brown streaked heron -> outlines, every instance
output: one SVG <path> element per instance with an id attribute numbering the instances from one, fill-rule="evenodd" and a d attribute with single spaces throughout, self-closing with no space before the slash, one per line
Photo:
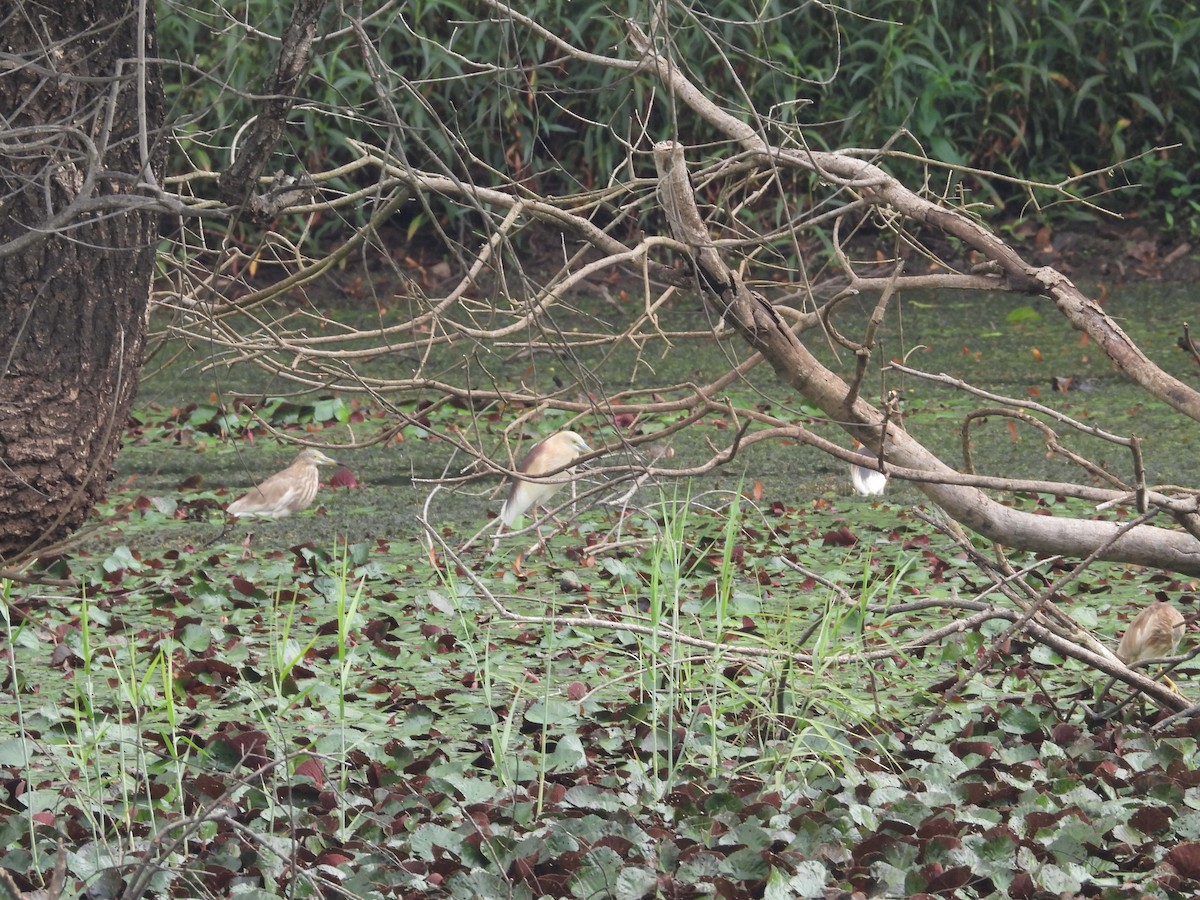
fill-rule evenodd
<path id="1" fill-rule="evenodd" d="M 512 528 L 514 522 L 528 511 L 544 504 L 566 483 L 574 476 L 569 472 L 561 473 L 557 482 L 537 482 L 524 479 L 520 475 L 538 477 L 570 465 L 581 455 L 591 452 L 591 448 L 581 436 L 573 431 L 560 431 L 539 442 L 518 462 L 516 470 L 520 474 L 514 479 L 508 496 L 501 510 L 500 519 L 506 528 Z"/>
<path id="2" fill-rule="evenodd" d="M 302 450 L 287 468 L 273 475 L 227 506 L 227 512 L 237 517 L 282 518 L 305 509 L 313 502 L 319 487 L 318 467 L 324 465 L 339 465 L 336 461 L 314 447 Z"/>
<path id="3" fill-rule="evenodd" d="M 1144 660 L 1174 656 L 1185 630 L 1185 619 L 1175 606 L 1156 600 L 1135 617 L 1120 640 L 1116 653 L 1121 662 L 1128 666 Z M 1165 680 L 1172 690 L 1178 690 L 1168 676 Z"/>
<path id="4" fill-rule="evenodd" d="M 857 494 L 864 497 L 879 496 L 883 494 L 888 481 L 888 475 L 873 468 L 852 463 L 850 467 L 851 482 L 854 490 Z M 856 440 L 855 445 L 855 452 L 877 466 L 879 462 L 878 457 L 873 452 Z"/>

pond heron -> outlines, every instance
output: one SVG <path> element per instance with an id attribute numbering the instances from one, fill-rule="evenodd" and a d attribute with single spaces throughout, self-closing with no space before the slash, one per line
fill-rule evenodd
<path id="1" fill-rule="evenodd" d="M 1122 637 L 1116 652 L 1119 659 L 1127 666 L 1145 660 L 1173 656 L 1185 631 L 1185 618 L 1175 607 L 1167 603 L 1155 600 L 1132 621 Z M 1175 689 L 1168 677 L 1167 683 Z"/>
<path id="2" fill-rule="evenodd" d="M 580 435 L 572 431 L 560 431 L 546 438 L 534 446 L 520 461 L 516 469 L 519 474 L 537 477 L 572 464 L 580 455 L 590 452 L 591 448 Z M 512 528 L 514 522 L 528 511 L 544 504 L 574 475 L 564 471 L 556 482 L 535 482 L 516 477 L 501 511 L 500 518 L 506 528 Z"/>
<path id="3" fill-rule="evenodd" d="M 851 482 L 854 490 L 858 495 L 866 497 L 883 495 L 889 477 L 884 473 L 873 468 L 852 463 L 850 467 Z M 878 458 L 872 451 L 855 440 L 855 449 L 858 454 L 875 465 L 879 464 Z"/>
<path id="4" fill-rule="evenodd" d="M 305 509 L 314 501 L 319 485 L 318 466 L 339 464 L 316 448 L 306 448 L 299 453 L 290 466 L 266 479 L 259 485 L 228 505 L 227 512 L 238 517 L 282 518 Z"/>

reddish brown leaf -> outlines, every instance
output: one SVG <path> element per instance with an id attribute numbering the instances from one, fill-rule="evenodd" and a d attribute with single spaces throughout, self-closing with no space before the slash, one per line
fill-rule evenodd
<path id="1" fill-rule="evenodd" d="M 72 649 L 65 643 L 56 644 L 51 654 L 50 663 L 52 666 L 59 667 L 69 665 L 79 665 L 80 661 Z"/>
<path id="2" fill-rule="evenodd" d="M 962 830 L 958 824 L 943 815 L 939 814 L 930 817 L 921 822 L 917 829 L 917 836 L 926 839 L 941 835 L 956 835 Z"/>
<path id="3" fill-rule="evenodd" d="M 970 754 L 977 754 L 985 758 L 991 757 L 995 752 L 995 746 L 992 742 L 986 741 L 959 741 L 950 745 L 951 752 L 961 759 Z"/>
<path id="4" fill-rule="evenodd" d="M 342 467 L 333 473 L 329 480 L 329 488 L 344 488 L 346 489 L 357 488 L 359 485 L 356 478 L 350 470 Z"/>
<path id="5" fill-rule="evenodd" d="M 822 537 L 822 543 L 827 546 L 841 546 L 848 547 L 856 545 L 859 539 L 850 531 L 848 527 L 843 526 L 842 528 L 826 532 Z"/>
<path id="6" fill-rule="evenodd" d="M 295 775 L 304 776 L 310 778 L 315 786 L 319 788 L 323 787 L 325 783 L 325 778 L 322 764 L 317 758 L 310 755 L 305 757 L 302 761 L 297 764 L 295 771 Z"/>
<path id="7" fill-rule="evenodd" d="M 1055 725 L 1051 731 L 1051 735 L 1055 743 L 1061 746 L 1066 746 L 1075 742 L 1082 735 L 1082 730 L 1076 725 L 1064 722 Z"/>
<path id="8" fill-rule="evenodd" d="M 268 737 L 265 732 L 258 730 L 249 730 L 242 732 L 224 735 L 223 739 L 233 752 L 248 767 L 257 768 L 266 764 L 269 760 L 266 750 L 268 743 Z"/>
<path id="9" fill-rule="evenodd" d="M 1165 807 L 1154 807 L 1146 806 L 1136 811 L 1130 819 L 1130 823 L 1145 835 L 1152 835 L 1165 829 L 1169 826 L 1174 817 L 1173 811 Z"/>
<path id="10" fill-rule="evenodd" d="M 1181 876 L 1192 879 L 1200 878 L 1200 842 L 1189 842 L 1176 846 L 1165 855 L 1163 862 L 1171 867 Z"/>
<path id="11" fill-rule="evenodd" d="M 970 866 L 956 866 L 943 869 L 940 864 L 935 863 L 923 870 L 921 874 L 926 876 L 927 880 L 926 887 L 929 892 L 947 896 L 966 885 L 972 876 Z"/>
<path id="12" fill-rule="evenodd" d="M 1017 900 L 1027 900 L 1037 893 L 1037 886 L 1034 886 L 1033 879 L 1028 872 L 1018 872 L 1008 887 L 1008 895 Z"/>
<path id="13" fill-rule="evenodd" d="M 257 590 L 256 586 L 251 582 L 239 575 L 234 575 L 231 579 L 232 586 L 240 593 L 246 596 L 252 596 Z"/>

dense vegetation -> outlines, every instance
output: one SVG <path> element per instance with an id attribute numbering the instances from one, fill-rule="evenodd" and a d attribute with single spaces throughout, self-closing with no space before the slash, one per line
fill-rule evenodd
<path id="1" fill-rule="evenodd" d="M 507 539 L 498 554 L 427 552 L 415 521 L 418 493 L 382 483 L 384 472 L 445 452 L 439 439 L 413 426 L 403 444 L 354 458 L 363 485 L 338 477 L 311 511 L 280 521 L 223 531 L 220 507 L 237 492 L 215 470 L 243 480 L 225 432 L 249 425 L 249 408 L 143 407 L 127 429 L 122 481 L 86 542 L 45 563 L 44 575 L 77 580 L 33 587 L 0 580 L 2 596 L 24 612 L 4 618 L 8 733 L 0 737 L 0 849 L 21 890 L 38 886 L 62 839 L 67 883 L 93 897 L 551 897 L 610 898 L 916 896 L 1192 897 L 1200 882 L 1195 719 L 1154 734 L 1129 708 L 1092 722 L 1083 714 L 1128 696 L 1123 687 L 1102 700 L 1089 670 L 991 622 L 921 645 L 946 619 L 928 604 L 976 594 L 980 571 L 895 496 L 867 503 L 830 473 L 806 503 L 785 502 L 791 478 L 780 472 L 738 492 L 689 493 L 685 483 L 642 491 L 637 509 L 585 509 L 545 556 L 515 558 L 523 539 Z M 1107 629 L 1156 589 L 1194 605 L 1196 582 L 1099 565 L 1073 586 L 1072 616 Z M 344 405 L 267 403 L 253 411 L 289 435 L 334 441 L 388 412 Z M 442 533 L 456 540 L 473 529 L 486 504 L 472 501 Z M 1031 574 L 1037 589 L 1066 570 L 1048 561 Z M 789 654 L 812 651 L 812 666 L 789 664 Z"/>
<path id="2" fill-rule="evenodd" d="M 1200 61 L 1192 49 L 1200 33 L 1200 8 L 1194 0 L 1167 3 L 1160 0 L 1036 0 L 978 5 L 925 0 L 853 0 L 837 5 L 723 2 L 668 9 L 658 27 L 674 46 L 677 59 L 714 98 L 751 120 L 807 123 L 806 137 L 815 147 L 881 147 L 893 139 L 892 150 L 1053 183 L 1079 173 L 1121 166 L 1077 188 L 1090 195 L 1136 183 L 1143 187 L 1106 198 L 1106 204 L 1190 233 L 1200 232 L 1195 122 L 1200 121 Z M 403 111 L 404 153 L 414 160 L 475 156 L 475 174 L 487 184 L 489 168 L 527 179 L 528 186 L 555 194 L 603 184 L 627 162 L 625 148 L 588 122 L 604 123 L 636 143 L 644 122 L 655 139 L 673 132 L 689 142 L 712 138 L 686 119 L 663 121 L 663 104 L 651 104 L 646 80 L 570 60 L 545 40 L 473 4 L 418 2 L 390 8 L 363 21 L 367 52 L 353 31 L 340 26 L 323 40 L 305 95 L 313 99 L 293 112 L 288 156 L 297 155 L 312 172 L 349 160 L 345 137 L 367 138 L 389 121 L 380 93 Z M 264 33 L 281 33 L 289 7 L 266 0 L 214 3 L 168 0 L 160 25 L 163 54 L 197 66 L 167 72 L 168 89 L 195 140 L 183 148 L 201 168 L 222 168 L 225 160 L 211 156 L 251 114 L 251 99 L 276 48 L 272 42 L 247 38 L 244 21 Z M 588 51 L 629 56 L 623 18 L 638 15 L 641 5 L 542 0 L 520 10 L 553 33 Z M 1024 193 L 1001 180 L 969 176 L 967 186 L 1012 215 L 1029 212 Z M 407 82 L 374 84 L 364 59 L 373 53 Z M 889 164 L 902 176 L 919 176 L 916 164 L 895 160 Z M 930 189 L 953 190 L 953 179 Z"/>

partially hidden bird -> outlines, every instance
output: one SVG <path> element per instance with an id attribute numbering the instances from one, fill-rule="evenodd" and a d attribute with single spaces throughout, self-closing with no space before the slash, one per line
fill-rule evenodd
<path id="1" fill-rule="evenodd" d="M 573 431 L 559 431 L 536 444 L 518 463 L 516 470 L 520 474 L 513 480 L 511 489 L 500 513 L 500 519 L 506 528 L 511 528 L 516 520 L 530 510 L 543 505 L 574 476 L 569 472 L 560 473 L 556 481 L 537 482 L 524 479 L 519 475 L 541 476 L 570 465 L 581 455 L 591 452 L 591 448 L 579 434 Z"/>
<path id="2" fill-rule="evenodd" d="M 873 468 L 852 463 L 850 469 L 851 482 L 854 490 L 858 495 L 866 497 L 883 495 L 889 477 L 884 473 Z M 878 466 L 878 458 L 872 451 L 855 440 L 855 449 L 858 454 Z"/>
<path id="3" fill-rule="evenodd" d="M 1116 651 L 1119 659 L 1128 666 L 1143 660 L 1173 656 L 1185 631 L 1185 619 L 1175 606 L 1156 600 L 1134 618 L 1122 637 Z"/>
<path id="4" fill-rule="evenodd" d="M 273 475 L 227 506 L 227 512 L 237 517 L 282 518 L 305 509 L 312 504 L 319 487 L 318 467 L 324 465 L 338 465 L 337 461 L 315 448 L 304 448 L 287 468 Z"/>

